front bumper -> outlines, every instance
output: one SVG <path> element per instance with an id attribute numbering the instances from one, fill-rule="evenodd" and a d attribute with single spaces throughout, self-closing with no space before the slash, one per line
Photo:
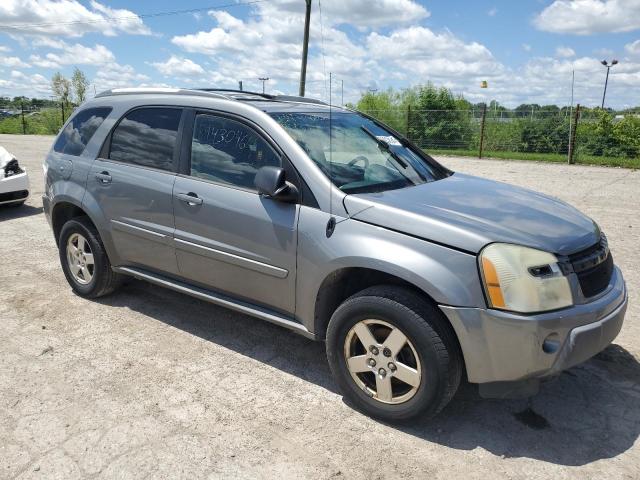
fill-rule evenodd
<path id="1" fill-rule="evenodd" d="M 464 308 L 445 306 L 439 306 L 451 323 L 459 339 L 466 366 L 469 382 L 482 384 L 525 381 L 531 379 L 537 380 L 552 376 L 590 358 L 601 351 L 614 340 L 621 329 L 627 305 L 627 291 L 621 271 L 616 266 L 606 291 L 593 301 L 558 311 L 534 315 L 522 315 L 490 309 Z"/>
<path id="2" fill-rule="evenodd" d="M 0 205 L 24 201 L 29 197 L 29 180 L 26 170 L 25 172 L 7 177 L 0 178 Z"/>

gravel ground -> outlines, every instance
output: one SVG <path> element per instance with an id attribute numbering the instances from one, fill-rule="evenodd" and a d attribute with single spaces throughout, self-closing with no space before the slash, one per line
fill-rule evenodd
<path id="1" fill-rule="evenodd" d="M 353 410 L 336 390 L 325 361 L 324 347 L 281 328 L 136 280 L 115 295 L 91 302 L 72 294 L 60 269 L 56 248 L 41 208 L 42 177 L 40 164 L 53 138 L 0 135 L 0 143 L 18 156 L 30 172 L 33 194 L 23 208 L 0 210 L 1 287 L 0 314 L 0 478 L 184 478 L 207 477 L 267 478 L 475 478 L 640 478 L 640 337 L 638 295 L 640 284 L 639 232 L 640 171 L 524 162 L 441 158 L 449 168 L 526 186 L 565 199 L 596 219 L 607 233 L 614 256 L 626 275 L 631 301 L 622 333 L 606 351 L 547 385 L 531 402 L 481 400 L 472 386 L 464 385 L 452 402 L 435 421 L 396 426 L 379 423 Z"/>

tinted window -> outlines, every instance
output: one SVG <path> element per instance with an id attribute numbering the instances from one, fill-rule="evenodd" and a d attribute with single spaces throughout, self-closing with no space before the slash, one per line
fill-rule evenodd
<path id="1" fill-rule="evenodd" d="M 166 170 L 172 170 L 174 150 L 176 145 L 177 133 L 182 111 L 174 108 L 144 108 L 132 111 L 122 119 L 112 134 L 111 146 L 109 158 L 118 161 Z"/>
<path id="2" fill-rule="evenodd" d="M 191 175 L 210 180 L 249 189 L 255 189 L 254 181 L 257 170 L 264 166 L 281 166 L 280 158 L 272 149 L 255 131 L 241 123 L 227 118 L 203 114 L 196 116 L 193 135 L 191 155 Z"/>
<path id="3" fill-rule="evenodd" d="M 98 128 L 111 111 L 111 108 L 103 107 L 99 108 L 91 108 L 80 111 L 76 114 L 60 134 L 57 139 L 54 146 L 54 151 L 77 156 L 81 155 L 84 149 Z"/>

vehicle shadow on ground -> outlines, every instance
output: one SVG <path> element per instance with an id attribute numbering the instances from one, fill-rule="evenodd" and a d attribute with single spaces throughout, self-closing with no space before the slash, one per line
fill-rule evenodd
<path id="1" fill-rule="evenodd" d="M 0 205 L 0 221 L 10 220 L 19 218 L 28 217 L 40 214 L 43 212 L 43 207 L 34 207 L 30 205 L 24 204 L 20 206 L 4 206 Z"/>
<path id="2" fill-rule="evenodd" d="M 640 434 L 640 364 L 629 352 L 615 344 L 585 364 L 565 372 L 557 379 L 542 386 L 540 394 L 530 400 L 486 400 L 479 397 L 475 386 L 465 382 L 447 408 L 431 421 L 420 420 L 409 425 L 387 425 L 423 440 L 462 450 L 481 448 L 506 458 L 526 457 L 563 465 L 578 466 L 617 456 L 631 448 Z M 264 363 L 339 394 L 331 376 L 325 357 L 323 343 L 309 340 L 285 329 L 199 300 L 139 281 L 133 281 L 118 293 L 100 300 L 105 305 L 129 308 L 176 328 Z"/>

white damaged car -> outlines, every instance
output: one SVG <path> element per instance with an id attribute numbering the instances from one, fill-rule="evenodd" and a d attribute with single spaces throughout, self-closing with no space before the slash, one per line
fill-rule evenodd
<path id="1" fill-rule="evenodd" d="M 20 206 L 25 202 L 29 195 L 29 179 L 26 170 L 20 166 L 18 160 L 2 146 L 0 146 L 0 206 Z"/>

